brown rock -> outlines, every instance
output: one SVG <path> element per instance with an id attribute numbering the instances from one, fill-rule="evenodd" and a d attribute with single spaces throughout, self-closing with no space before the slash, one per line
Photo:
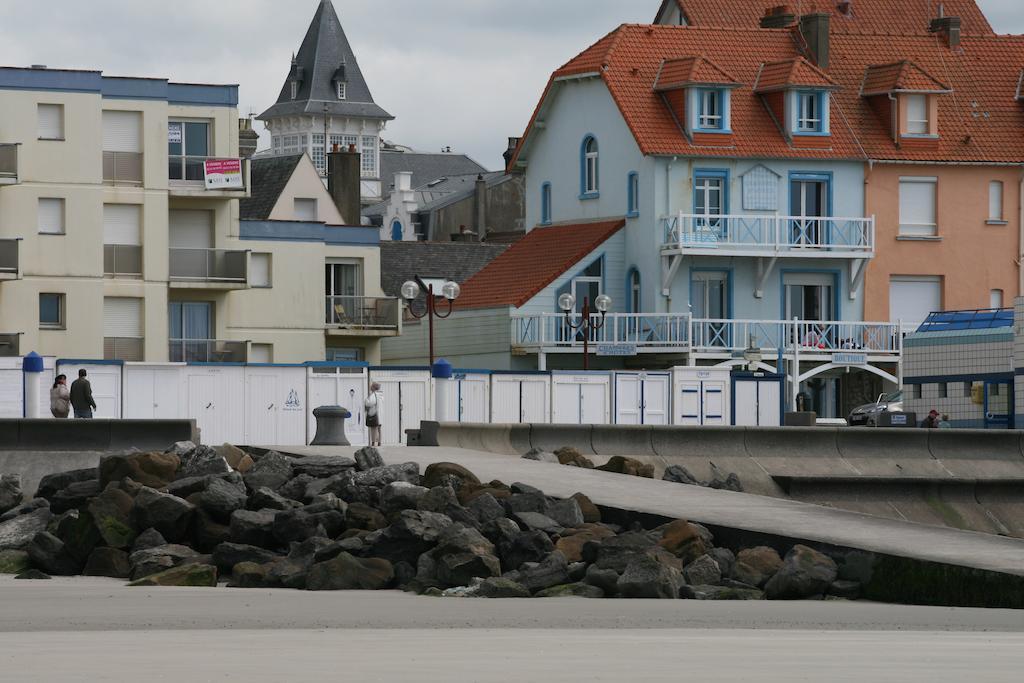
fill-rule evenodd
<path id="1" fill-rule="evenodd" d="M 706 552 L 706 546 L 697 529 L 685 520 L 677 520 L 665 526 L 659 546 L 682 560 L 684 566 L 697 559 Z"/>
<path id="2" fill-rule="evenodd" d="M 582 455 L 576 448 L 569 446 L 565 446 L 554 452 L 560 464 L 588 469 L 594 469 L 594 463 L 588 458 Z"/>
<path id="3" fill-rule="evenodd" d="M 595 468 L 602 471 L 646 478 L 654 478 L 654 468 L 652 464 L 646 464 L 635 459 L 622 456 L 613 456 L 606 464 Z"/>
<path id="4" fill-rule="evenodd" d="M 586 523 L 601 523 L 601 513 L 597 506 L 583 493 L 575 493 L 571 498 L 575 500 L 579 506 Z"/>
<path id="5" fill-rule="evenodd" d="M 255 462 L 250 455 L 246 454 L 241 459 L 238 464 L 235 468 L 239 473 L 244 474 L 250 471 L 255 464 Z"/>
<path id="6" fill-rule="evenodd" d="M 104 489 L 110 482 L 119 481 L 129 478 L 142 485 L 161 489 L 174 479 L 181 460 L 173 453 L 133 453 L 106 456 L 102 458 L 99 467 L 100 488 Z"/>
<path id="7" fill-rule="evenodd" d="M 749 549 L 741 550 L 737 556 L 736 562 L 733 572 L 733 577 L 744 583 L 761 588 L 776 574 L 783 564 L 782 559 L 774 549 L 762 546 Z"/>
<path id="8" fill-rule="evenodd" d="M 237 471 L 240 463 L 248 455 L 244 451 L 233 445 L 225 443 L 221 446 L 215 448 L 216 452 L 225 459 L 229 466 Z"/>
<path id="9" fill-rule="evenodd" d="M 447 477 L 451 476 L 460 480 L 465 484 L 472 484 L 479 485 L 481 482 L 473 473 L 463 466 L 453 463 L 446 463 L 442 462 L 429 465 L 426 469 L 422 478 L 421 485 L 429 489 L 438 486 L 445 485 Z"/>
<path id="10" fill-rule="evenodd" d="M 211 565 L 195 564 L 189 564 L 172 568 L 127 584 L 131 586 L 196 587 L 217 587 L 217 568 Z"/>
<path id="11" fill-rule="evenodd" d="M 582 553 L 584 545 L 588 542 L 610 537 L 615 535 L 612 531 L 604 527 L 575 529 L 575 533 L 568 534 L 559 539 L 555 546 L 556 550 L 561 551 L 569 563 L 579 562 L 583 560 Z"/>
<path id="12" fill-rule="evenodd" d="M 496 488 L 489 485 L 478 485 L 466 482 L 460 487 L 457 496 L 460 503 L 465 506 L 474 500 L 488 493 L 497 500 L 507 499 L 511 496 L 511 492 L 506 488 Z"/>

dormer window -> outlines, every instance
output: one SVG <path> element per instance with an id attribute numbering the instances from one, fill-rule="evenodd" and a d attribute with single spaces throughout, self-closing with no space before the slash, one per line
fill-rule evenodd
<path id="1" fill-rule="evenodd" d="M 822 132 L 823 117 L 822 104 L 823 93 L 815 91 L 803 91 L 798 93 L 798 113 L 796 133 L 818 133 Z"/>
<path id="2" fill-rule="evenodd" d="M 698 128 L 706 130 L 722 130 L 724 122 L 723 92 L 719 90 L 701 89 L 698 96 L 700 105 L 698 121 Z"/>
<path id="3" fill-rule="evenodd" d="M 938 108 L 939 96 L 952 92 L 950 88 L 909 60 L 890 64 L 870 66 L 866 70 L 861 92 L 862 97 L 867 98 L 881 119 L 890 125 L 892 138 L 901 147 L 908 145 L 917 149 L 933 149 L 938 144 L 939 134 Z"/>
<path id="4" fill-rule="evenodd" d="M 337 82 L 337 96 L 339 100 L 345 100 L 347 95 L 347 84 L 344 82 Z"/>
<path id="5" fill-rule="evenodd" d="M 907 94 L 903 96 L 903 101 L 906 112 L 906 125 L 905 130 L 906 134 L 915 135 L 926 135 L 930 134 L 930 128 L 929 105 L 927 96 L 922 94 Z"/>

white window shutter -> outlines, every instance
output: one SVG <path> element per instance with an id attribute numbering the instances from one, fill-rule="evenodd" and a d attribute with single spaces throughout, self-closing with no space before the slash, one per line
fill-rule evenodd
<path id="1" fill-rule="evenodd" d="M 911 236 L 932 236 L 936 234 L 936 195 L 937 183 L 935 178 L 902 178 L 899 184 L 900 234 Z"/>
<path id="2" fill-rule="evenodd" d="M 999 181 L 991 181 L 989 187 L 989 220 L 999 221 L 1003 219 L 1003 183 Z"/>
<path id="3" fill-rule="evenodd" d="M 932 276 L 923 276 L 919 277 L 893 277 L 890 286 L 890 320 L 894 322 L 899 321 L 905 324 L 916 326 L 923 322 L 930 312 L 942 311 L 942 303 L 941 278 Z"/>
<path id="4" fill-rule="evenodd" d="M 103 151 L 114 152 L 141 153 L 142 120 L 140 112 L 120 111 L 114 111 L 104 110 L 103 115 Z"/>
<path id="5" fill-rule="evenodd" d="M 266 253 L 251 254 L 249 278 L 251 287 L 271 287 L 272 283 L 271 274 L 271 255 Z"/>
<path id="6" fill-rule="evenodd" d="M 142 300 L 137 298 L 104 297 L 104 336 L 108 338 L 143 338 L 142 307 Z"/>
<path id="7" fill-rule="evenodd" d="M 209 249 L 213 247 L 213 212 L 202 210 L 183 210 L 173 209 L 169 211 L 170 243 L 170 248 Z"/>
<path id="8" fill-rule="evenodd" d="M 42 234 L 52 234 L 57 235 L 65 233 L 65 200 L 58 198 L 40 198 L 38 202 L 38 231 Z"/>
<path id="9" fill-rule="evenodd" d="M 64 109 L 63 105 L 55 104 L 38 104 L 38 137 L 41 139 L 62 139 L 64 136 Z"/>
<path id="10" fill-rule="evenodd" d="M 104 244 L 113 245 L 124 245 L 141 246 L 141 209 L 140 205 L 122 204 L 105 204 L 104 209 Z"/>
<path id="11" fill-rule="evenodd" d="M 317 203 L 317 199 L 297 198 L 294 201 L 294 207 L 295 219 L 298 221 L 317 221 L 318 217 Z"/>

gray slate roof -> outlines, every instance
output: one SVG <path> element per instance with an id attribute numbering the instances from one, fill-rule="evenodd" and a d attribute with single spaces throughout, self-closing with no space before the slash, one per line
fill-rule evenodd
<path id="1" fill-rule="evenodd" d="M 404 242 L 382 241 L 380 245 L 381 263 L 381 283 L 384 293 L 389 296 L 399 296 L 401 285 L 416 275 L 431 278 L 449 278 L 461 284 L 474 275 L 508 248 L 507 244 L 454 242 Z"/>
<path id="2" fill-rule="evenodd" d="M 488 173 L 487 169 L 466 155 L 462 154 L 386 151 L 380 153 L 380 174 L 385 195 L 393 189 L 394 175 L 398 172 L 412 172 L 412 188 L 428 190 L 424 185 L 445 177 Z"/>
<path id="3" fill-rule="evenodd" d="M 317 10 L 296 56 L 296 64 L 285 81 L 276 104 L 259 116 L 260 120 L 283 116 L 308 114 L 323 115 L 325 103 L 331 115 L 363 118 L 394 119 L 391 115 L 375 103 L 331 1 L 322 0 Z M 296 70 L 299 70 L 300 84 L 296 99 L 291 99 L 291 83 Z M 346 82 L 346 100 L 338 100 L 336 82 L 340 78 Z"/>
<path id="4" fill-rule="evenodd" d="M 255 158 L 251 160 L 251 197 L 240 200 L 240 218 L 244 220 L 267 220 L 300 161 L 303 154 L 290 155 L 265 158 Z"/>

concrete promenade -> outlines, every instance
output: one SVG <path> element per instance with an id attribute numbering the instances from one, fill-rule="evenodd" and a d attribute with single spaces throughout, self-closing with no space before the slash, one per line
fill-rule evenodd
<path id="1" fill-rule="evenodd" d="M 397 593 L 313 593 L 251 589 L 137 589 L 113 580 L 77 578 L 27 583 L 0 576 L 0 680 L 95 681 L 179 680 L 272 681 L 329 679 L 396 681 L 505 681 L 512 680 L 589 681 L 678 681 L 683 672 L 690 681 L 970 681 L 977 683 L 1015 680 L 1024 666 L 1024 619 L 1018 611 L 936 608 L 836 602 L 722 602 L 554 599 L 550 600 L 488 600 L 427 598 Z"/>

